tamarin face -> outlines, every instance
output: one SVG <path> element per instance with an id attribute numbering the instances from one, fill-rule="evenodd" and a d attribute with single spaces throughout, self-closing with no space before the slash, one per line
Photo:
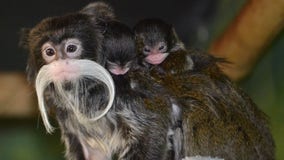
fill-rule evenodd
<path id="1" fill-rule="evenodd" d="M 128 71 L 132 66 L 135 60 L 136 56 L 136 50 L 135 46 L 134 35 L 131 30 L 128 26 L 120 22 L 116 21 L 112 21 L 107 23 L 107 27 L 104 34 L 103 47 L 102 53 L 103 53 L 106 58 L 106 67 L 112 74 L 117 75 L 123 75 L 127 73 Z"/>
<path id="2" fill-rule="evenodd" d="M 29 61 L 27 69 L 28 75 L 31 80 L 34 80 L 35 76 L 38 71 L 43 65 L 48 64 L 57 60 L 70 59 L 85 59 L 85 58 L 98 61 L 100 59 L 96 53 L 101 49 L 101 39 L 102 35 L 98 31 L 96 32 L 95 28 L 92 21 L 90 21 L 88 16 L 83 14 L 72 14 L 64 16 L 45 19 L 42 21 L 32 29 L 26 32 L 26 35 L 23 35 L 24 43 L 30 52 Z"/>
<path id="3" fill-rule="evenodd" d="M 46 18 L 30 30 L 26 30 L 25 35 L 23 35 L 23 43 L 30 53 L 28 63 L 27 70 L 29 79 L 35 83 L 39 104 L 39 106 L 47 131 L 51 132 L 52 128 L 48 121 L 46 111 L 44 93 L 48 87 L 53 95 L 53 99 L 58 106 L 64 104 L 66 108 L 71 109 L 75 116 L 77 116 L 78 120 L 82 120 L 82 117 L 93 119 L 93 115 L 88 116 L 80 114 L 85 112 L 88 102 L 75 97 L 87 96 L 90 94 L 86 92 L 86 86 L 92 85 L 95 88 L 104 88 L 105 93 L 109 93 L 109 101 L 107 106 L 108 110 L 112 104 L 114 96 L 114 86 L 112 78 L 106 70 L 100 64 L 103 59 L 99 53 L 101 49 L 102 35 L 100 31 L 96 30 L 96 26 L 93 19 L 92 19 L 87 15 L 79 13 L 75 13 L 62 16 Z M 98 95 L 97 100 L 92 100 L 92 102 L 105 103 L 106 98 Z M 100 116 L 106 113 L 105 109 Z M 96 112 L 99 108 L 93 108 Z M 78 108 L 82 106 L 86 108 Z"/>
<path id="4" fill-rule="evenodd" d="M 166 59 L 169 54 L 183 45 L 180 46 L 180 43 L 172 26 L 159 19 L 146 19 L 137 23 L 134 28 L 135 38 L 137 43 L 138 51 L 138 52 L 142 54 L 145 61 L 150 64 L 157 65 L 161 63 Z"/>

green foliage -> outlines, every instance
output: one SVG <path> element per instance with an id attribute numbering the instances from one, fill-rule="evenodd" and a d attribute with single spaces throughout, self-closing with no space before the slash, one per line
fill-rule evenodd
<path id="1" fill-rule="evenodd" d="M 34 122 L 38 121 L 34 119 L 32 120 L 10 120 L 0 119 L 0 159 L 3 160 L 59 160 L 63 160 L 64 152 L 63 144 L 61 144 L 60 140 L 59 131 L 54 135 L 47 135 L 45 132 L 42 124 L 40 124 L 41 128 Z"/>

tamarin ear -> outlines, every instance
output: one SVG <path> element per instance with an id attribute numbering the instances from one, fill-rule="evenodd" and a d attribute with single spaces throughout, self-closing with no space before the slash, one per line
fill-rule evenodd
<path id="1" fill-rule="evenodd" d="M 100 19 L 97 19 L 96 26 L 96 27 L 102 34 L 106 34 L 104 33 L 106 32 L 108 27 L 108 23 L 104 20 Z"/>
<path id="2" fill-rule="evenodd" d="M 185 49 L 184 43 L 180 40 L 173 26 L 171 26 L 171 35 L 170 33 L 171 44 L 172 48 L 171 46 L 171 52 L 172 52 L 182 49 L 182 50 Z"/>
<path id="3" fill-rule="evenodd" d="M 115 15 L 112 7 L 108 4 L 104 2 L 94 2 L 89 4 L 79 11 L 80 13 L 88 15 L 93 23 L 94 23 L 95 26 L 103 35 L 106 31 L 107 27 L 107 22 L 115 19 Z"/>
<path id="4" fill-rule="evenodd" d="M 19 32 L 19 39 L 18 46 L 26 50 L 30 49 L 29 48 L 29 43 L 30 33 L 31 29 L 29 28 L 22 28 Z M 35 79 L 36 72 L 36 68 L 37 69 L 35 64 L 33 55 L 31 55 L 28 57 L 28 61 L 26 69 L 27 77 L 29 83 L 33 84 Z"/>
<path id="5" fill-rule="evenodd" d="M 19 47 L 26 49 L 27 49 L 29 48 L 28 43 L 30 42 L 28 42 L 30 30 L 32 29 L 28 28 L 22 28 L 19 33 L 19 44 L 18 42 Z"/>
<path id="6" fill-rule="evenodd" d="M 81 8 L 80 13 L 88 15 L 95 19 L 103 19 L 107 21 L 115 19 L 115 16 L 113 8 L 111 6 L 104 2 L 94 2 L 89 4 L 82 9 Z"/>
<path id="7" fill-rule="evenodd" d="M 34 57 L 30 57 L 29 56 L 28 61 L 26 68 L 27 79 L 30 84 L 34 84 L 35 83 L 35 79 L 37 74 L 37 68 L 33 59 L 32 58 Z"/>
<path id="8" fill-rule="evenodd" d="M 171 32 L 171 38 L 177 41 L 180 41 L 176 32 L 175 28 L 171 25 L 171 30 L 170 28 Z"/>

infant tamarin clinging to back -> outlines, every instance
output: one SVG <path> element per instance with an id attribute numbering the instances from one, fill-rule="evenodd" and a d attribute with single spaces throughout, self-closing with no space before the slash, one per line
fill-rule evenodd
<path id="1" fill-rule="evenodd" d="M 106 67 L 110 72 L 111 74 L 116 75 L 122 75 L 126 74 L 129 70 L 130 69 L 134 67 L 133 64 L 135 64 L 136 58 L 136 54 L 134 36 L 130 28 L 121 22 L 117 21 L 113 20 L 115 21 L 110 21 L 105 25 L 107 25 L 106 29 L 104 33 L 103 47 L 103 53 L 106 58 Z"/>
<path id="2" fill-rule="evenodd" d="M 140 21 L 135 25 L 134 29 L 135 37 L 137 45 L 137 49 L 139 53 L 139 57 L 144 65 L 157 66 L 162 66 L 163 71 L 167 72 L 176 73 L 182 72 L 190 69 L 193 67 L 193 63 L 187 51 L 184 46 L 183 42 L 179 40 L 175 30 L 172 26 L 159 19 L 145 19 Z M 169 61 L 172 63 L 164 63 L 164 61 Z"/>
<path id="3" fill-rule="evenodd" d="M 116 85 L 116 89 L 117 97 L 122 101 L 128 101 L 134 96 L 138 94 L 138 98 L 143 102 L 143 107 L 153 113 L 158 114 L 162 118 L 158 120 L 168 123 L 167 128 L 168 128 L 166 140 L 167 142 L 167 151 L 159 158 L 164 159 L 179 159 L 175 158 L 180 149 L 179 148 L 175 148 L 174 143 L 180 142 L 182 138 L 175 138 L 179 136 L 175 130 L 173 132 L 172 130 L 175 126 L 180 116 L 172 113 L 172 103 L 166 97 L 167 92 L 163 92 L 162 86 L 157 85 L 152 80 L 148 78 L 148 73 L 143 71 L 141 67 L 138 66 L 137 61 L 137 55 L 133 32 L 128 26 L 116 20 L 107 21 L 105 25 L 107 26 L 104 32 L 103 49 L 102 53 L 105 58 L 105 66 L 111 74 L 113 78 Z M 135 83 L 139 83 L 140 85 L 143 83 L 142 88 L 137 89 Z M 161 106 L 163 107 L 156 107 Z"/>
<path id="4" fill-rule="evenodd" d="M 146 19 L 137 23 L 134 28 L 135 37 L 138 49 L 140 61 L 155 81 L 166 88 L 168 92 L 174 95 L 182 111 L 182 128 L 184 141 L 183 152 L 186 156 L 193 156 L 197 155 L 219 157 L 227 160 L 236 159 L 253 159 L 274 160 L 274 142 L 269 127 L 266 115 L 261 111 L 257 107 L 247 95 L 227 78 L 217 67 L 216 63 L 228 63 L 222 59 L 213 57 L 201 51 L 195 50 L 186 50 L 177 35 L 172 26 L 159 19 Z"/>

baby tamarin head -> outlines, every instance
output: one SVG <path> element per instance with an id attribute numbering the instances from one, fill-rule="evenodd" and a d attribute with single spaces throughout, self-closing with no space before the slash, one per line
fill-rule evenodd
<path id="1" fill-rule="evenodd" d="M 135 37 L 137 44 L 139 54 L 141 54 L 145 61 L 150 64 L 156 65 L 160 64 L 166 59 L 169 54 L 180 49 L 184 49 L 184 45 L 183 44 L 179 39 L 173 27 L 162 20 L 158 19 L 144 19 L 137 23 L 134 28 Z"/>
<path id="2" fill-rule="evenodd" d="M 131 29 L 126 25 L 118 21 L 110 21 L 106 23 L 106 29 L 104 33 L 103 47 L 102 52 L 106 59 L 106 68 L 114 75 L 123 75 L 127 73 L 134 63 L 136 59 L 136 50 L 135 46 L 134 35 Z"/>

